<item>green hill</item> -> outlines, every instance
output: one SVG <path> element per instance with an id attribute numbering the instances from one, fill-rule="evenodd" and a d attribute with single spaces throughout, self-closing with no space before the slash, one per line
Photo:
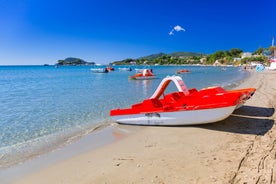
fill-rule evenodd
<path id="1" fill-rule="evenodd" d="M 176 57 L 185 57 L 200 56 L 205 55 L 205 54 L 194 52 L 174 52 L 168 55 L 170 55 Z"/>
<path id="2" fill-rule="evenodd" d="M 147 60 L 153 60 L 164 55 L 165 55 L 167 54 L 160 52 L 162 53 L 153 54 L 146 56 L 138 58 L 138 59 Z"/>
<path id="3" fill-rule="evenodd" d="M 68 66 L 74 65 L 72 66 L 81 65 L 93 65 L 96 63 L 92 62 L 88 62 L 81 59 L 72 57 L 69 57 L 63 60 L 59 60 L 57 61 L 57 65 L 62 65 L 66 66 L 70 65 Z"/>
<path id="4" fill-rule="evenodd" d="M 194 57 L 201 57 L 206 54 L 204 54 L 195 52 L 175 52 L 168 54 L 166 54 L 161 52 L 159 53 L 153 54 L 146 56 L 140 57 L 136 59 L 125 59 L 120 61 L 116 61 L 112 63 L 118 65 L 128 65 L 133 63 L 140 64 L 146 64 L 144 63 L 151 64 L 173 64 L 175 61 L 175 64 L 179 64 L 187 62 L 189 58 L 193 57 L 195 59 Z M 196 60 L 199 62 L 199 59 Z"/>

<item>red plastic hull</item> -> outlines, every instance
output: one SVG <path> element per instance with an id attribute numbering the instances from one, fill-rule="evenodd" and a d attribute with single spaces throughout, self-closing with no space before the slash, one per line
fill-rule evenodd
<path id="1" fill-rule="evenodd" d="M 235 90 L 229 90 L 227 91 L 220 87 L 213 87 L 197 90 L 195 88 L 187 90 L 185 85 L 181 78 L 172 78 L 162 82 L 152 97 L 141 102 L 133 105 L 129 108 L 121 109 L 114 109 L 110 111 L 110 116 L 116 121 L 120 123 L 133 124 L 146 124 L 145 122 L 150 120 L 154 123 L 147 123 L 150 124 L 156 124 L 153 122 L 161 122 L 160 118 L 154 117 L 150 119 L 146 116 L 150 114 L 167 114 L 162 120 L 162 125 L 181 124 L 198 124 L 218 121 L 227 117 L 236 109 L 243 105 L 254 93 L 256 89 L 254 88 L 250 88 Z M 179 84 L 179 90 L 181 91 L 171 93 L 166 95 L 160 99 L 159 98 L 171 80 L 175 80 L 174 82 Z M 206 115 L 205 112 L 209 112 L 210 120 L 206 117 L 207 121 L 203 121 L 198 117 Z M 176 118 L 172 123 L 166 123 L 165 117 Z M 191 118 L 185 118 L 185 116 L 191 116 L 195 116 L 195 121 L 188 122 Z M 228 109 L 227 111 L 223 111 L 222 109 Z M 226 114 L 220 114 L 224 112 Z"/>

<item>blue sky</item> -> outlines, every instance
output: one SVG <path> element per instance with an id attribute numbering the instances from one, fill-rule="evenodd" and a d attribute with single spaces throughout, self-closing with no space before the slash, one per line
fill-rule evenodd
<path id="1" fill-rule="evenodd" d="M 219 50 L 228 50 L 236 48 L 251 52 L 256 50 L 260 47 L 267 47 L 271 45 L 272 36 L 276 36 L 276 0 L 255 1 L 243 0 L 234 0 L 230 1 L 222 0 L 161 0 L 157 1 L 143 0 L 136 1 L 118 0 L 46 0 L 0 0 L 0 65 L 55 64 L 58 60 L 73 57 L 104 64 L 114 61 L 129 58 L 135 58 L 161 52 L 168 53 L 180 51 L 200 52 L 209 54 Z"/>

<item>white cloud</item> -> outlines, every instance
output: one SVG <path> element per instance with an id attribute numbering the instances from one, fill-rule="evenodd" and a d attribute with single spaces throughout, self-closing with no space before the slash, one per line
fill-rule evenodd
<path id="1" fill-rule="evenodd" d="M 169 35 L 173 35 L 173 31 L 172 29 L 169 33 Z"/>
<path id="2" fill-rule="evenodd" d="M 185 31 L 185 29 L 178 25 L 177 24 L 174 28 L 174 30 L 179 31 Z"/>
<path id="3" fill-rule="evenodd" d="M 176 32 L 183 31 L 187 31 L 185 29 L 178 25 L 174 26 L 174 27 L 169 33 L 169 35 L 173 35 L 175 30 Z"/>

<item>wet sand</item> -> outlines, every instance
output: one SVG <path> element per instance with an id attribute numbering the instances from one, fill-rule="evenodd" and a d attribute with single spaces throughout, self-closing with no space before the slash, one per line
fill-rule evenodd
<path id="1" fill-rule="evenodd" d="M 257 88 L 256 93 L 244 106 L 237 110 L 226 120 L 211 124 L 196 126 L 166 127 L 143 127 L 138 131 L 122 138 L 120 133 L 115 135 L 119 140 L 99 147 L 96 149 L 89 149 L 69 157 L 61 159 L 53 163 L 40 167 L 34 171 L 23 176 L 12 182 L 19 184 L 34 184 L 38 183 L 53 184 L 59 183 L 74 184 L 109 183 L 113 184 L 132 183 L 175 183 L 276 183 L 276 130 L 275 126 L 276 88 L 276 71 L 264 71 L 266 72 L 256 73 L 238 88 L 251 87 Z M 115 125 L 119 128 L 125 129 L 123 125 Z"/>

